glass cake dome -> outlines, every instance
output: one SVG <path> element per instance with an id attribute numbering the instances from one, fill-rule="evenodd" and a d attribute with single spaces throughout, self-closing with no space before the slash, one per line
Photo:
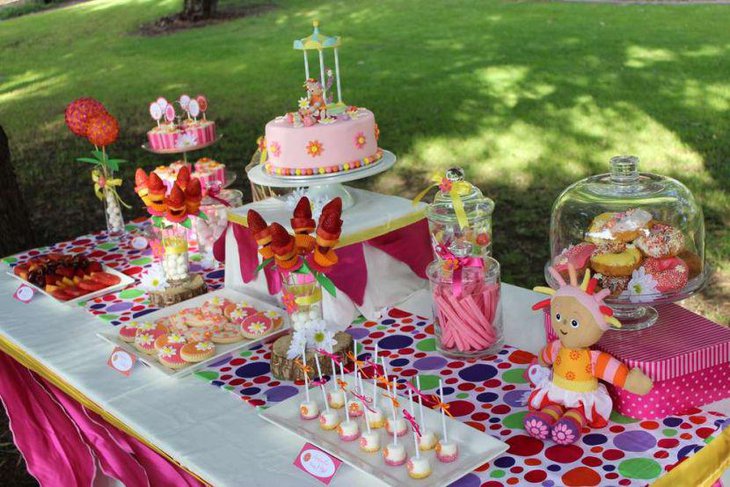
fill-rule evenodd
<path id="1" fill-rule="evenodd" d="M 550 228 L 551 261 L 545 266 L 545 278 L 554 289 L 558 284 L 548 271 L 550 264 L 568 280 L 568 264 L 572 264 L 580 280 L 587 269 L 597 278 L 601 287 L 612 292 L 606 301 L 623 325 L 621 329 L 634 330 L 650 327 L 658 317 L 657 311 L 649 306 L 668 303 L 687 298 L 702 288 L 707 280 L 710 271 L 705 263 L 704 242 L 705 234 L 702 210 L 687 187 L 675 179 L 650 173 L 641 173 L 638 169 L 639 159 L 633 156 L 617 156 L 610 159 L 610 173 L 592 176 L 574 183 L 562 192 L 553 205 Z"/>
<path id="2" fill-rule="evenodd" d="M 436 255 L 441 257 L 438 246 L 442 246 L 456 256 L 484 256 L 491 255 L 492 237 L 492 216 L 494 208 L 494 202 L 483 195 L 479 188 L 464 180 L 464 173 L 461 168 L 455 167 L 447 170 L 445 176 L 439 185 L 439 191 L 435 194 L 433 202 L 427 207 L 427 215 L 432 242 Z M 459 213 L 463 216 L 460 222 Z"/>

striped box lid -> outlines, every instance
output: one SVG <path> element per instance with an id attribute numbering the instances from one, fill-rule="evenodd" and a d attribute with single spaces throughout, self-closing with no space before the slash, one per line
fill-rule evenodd
<path id="1" fill-rule="evenodd" d="M 730 362 L 730 328 L 724 327 L 675 304 L 655 307 L 660 314 L 657 323 L 648 329 L 636 331 L 607 331 L 595 347 L 609 353 L 630 367 L 638 367 L 655 381 L 663 381 Z"/>

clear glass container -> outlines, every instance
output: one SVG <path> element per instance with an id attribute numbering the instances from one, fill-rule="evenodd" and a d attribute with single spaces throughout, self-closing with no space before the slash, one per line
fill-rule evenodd
<path id="1" fill-rule="evenodd" d="M 592 176 L 577 182 L 565 189 L 553 205 L 550 229 L 551 264 L 567 278 L 569 262 L 575 267 L 580 278 L 588 268 L 598 279 L 599 285 L 612 292 L 605 302 L 612 307 L 624 330 L 642 329 L 652 325 L 657 319 L 657 311 L 647 305 L 663 304 L 683 299 L 698 291 L 707 281 L 709 270 L 705 263 L 704 242 L 705 234 L 702 210 L 689 190 L 677 180 L 655 174 L 638 172 L 639 159 L 633 156 L 618 156 L 610 159 L 610 173 Z M 550 261 L 545 269 L 546 281 L 554 288 L 557 284 L 547 271 Z"/>
<path id="2" fill-rule="evenodd" d="M 494 259 L 487 256 L 483 257 L 466 258 L 457 265 L 453 262 L 435 260 L 427 269 L 433 300 L 433 309 L 437 349 L 446 356 L 462 358 L 477 358 L 495 354 L 500 350 L 503 344 L 503 331 L 501 299 L 500 264 Z M 476 261 L 483 263 L 478 266 Z"/>
<path id="3" fill-rule="evenodd" d="M 106 226 L 108 235 L 114 238 L 119 238 L 125 233 L 125 225 L 118 196 L 115 188 L 110 186 L 105 185 L 102 190 Z M 114 179 L 114 172 L 102 167 L 102 177 L 108 180 Z"/>
<path id="4" fill-rule="evenodd" d="M 243 196 L 242 191 L 223 189 L 215 197 L 207 196 L 202 200 L 200 210 L 209 218 L 205 220 L 197 217 L 193 217 L 194 220 L 199 253 L 204 254 L 211 253 L 213 245 L 227 227 L 228 222 L 227 217 L 227 209 L 241 207 Z M 228 206 L 223 202 L 228 202 Z"/>
<path id="5" fill-rule="evenodd" d="M 478 188 L 464 180 L 464 171 L 460 168 L 452 168 L 447 170 L 445 178 L 447 182 L 441 185 L 432 202 L 427 209 L 427 215 L 432 242 L 436 255 L 440 258 L 439 246 L 448 250 L 453 254 L 463 254 L 475 256 L 484 256 L 491 255 L 492 239 L 492 216 L 494 208 L 494 201 L 484 196 Z M 462 227 L 457 216 L 454 194 L 456 192 L 463 206 L 467 224 Z"/>
<path id="6" fill-rule="evenodd" d="M 178 224 L 174 224 L 161 230 L 162 234 L 161 240 L 163 249 L 162 264 L 163 271 L 168 282 L 174 284 L 185 282 L 190 279 L 189 266 L 189 251 L 187 233 L 188 229 Z"/>
<path id="7" fill-rule="evenodd" d="M 322 300 L 323 296 L 321 286 L 312 274 L 307 273 L 303 274 L 291 272 L 282 274 L 282 300 L 291 319 L 292 327 L 295 331 L 302 329 L 306 329 L 312 321 L 319 321 L 323 319 L 323 313 Z"/>

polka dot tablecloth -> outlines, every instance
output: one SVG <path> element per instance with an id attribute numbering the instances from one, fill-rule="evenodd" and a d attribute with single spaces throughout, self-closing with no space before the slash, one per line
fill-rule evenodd
<path id="1" fill-rule="evenodd" d="M 404 382 L 420 375 L 422 388 L 430 395 L 437 389 L 439 376 L 444 380 L 445 400 L 455 418 L 504 441 L 510 446 L 508 452 L 451 485 L 458 487 L 490 487 L 515 485 L 566 486 L 646 485 L 701 448 L 724 426 L 726 417 L 697 409 L 661 420 L 638 421 L 614 413 L 606 428 L 588 430 L 575 445 L 561 446 L 526 436 L 521 422 L 526 412 L 525 399 L 530 387 L 522 376 L 533 355 L 508 346 L 491 359 L 474 362 L 447 359 L 436 351 L 432 323 L 396 309 L 390 309 L 387 317 L 377 322 L 358 321 L 347 330 L 360 344 L 359 359 L 369 358 L 377 341 L 381 356 L 386 358 L 391 375 L 396 377 L 401 391 L 405 390 Z M 258 346 L 222 360 L 197 374 L 214 385 L 237 395 L 254 406 L 265 407 L 297 395 L 302 384 L 281 383 L 271 376 L 269 366 L 270 348 L 269 344 Z"/>
<path id="2" fill-rule="evenodd" d="M 425 320 L 393 308 L 380 322 L 359 321 L 347 330 L 360 343 L 359 358 L 368 358 L 376 341 L 402 391 L 404 382 L 420 375 L 422 388 L 428 393 L 435 392 L 440 376 L 445 382 L 444 395 L 455 418 L 504 441 L 509 445 L 508 453 L 480 467 L 453 484 L 458 487 L 493 487 L 507 485 L 535 485 L 547 487 L 562 485 L 646 485 L 700 449 L 730 421 L 720 414 L 696 409 L 660 420 L 639 421 L 618 415 L 613 415 L 608 427 L 587 431 L 575 445 L 561 446 L 528 437 L 522 427 L 522 418 L 526 412 L 525 399 L 529 387 L 523 377 L 524 370 L 532 358 L 531 354 L 509 347 L 490 359 L 474 362 L 447 359 L 436 352 L 432 325 Z M 195 374 L 213 385 L 236 395 L 252 405 L 262 407 L 285 400 L 297 394 L 303 384 L 279 382 L 270 375 L 270 344 L 263 344 L 224 358 Z M 120 244 L 100 233 L 26 252 L 4 259 L 10 266 L 44 252 L 83 253 L 134 278 L 153 262 L 151 249 L 135 250 L 129 244 L 129 238 Z M 81 304 L 85 309 L 114 326 L 143 316 L 156 310 L 149 305 L 145 292 L 131 287 Z M 223 285 L 223 268 L 204 270 L 193 261 L 193 270 L 202 273 L 209 287 L 215 290 Z M 129 224 L 128 232 L 140 232 L 140 224 Z"/>

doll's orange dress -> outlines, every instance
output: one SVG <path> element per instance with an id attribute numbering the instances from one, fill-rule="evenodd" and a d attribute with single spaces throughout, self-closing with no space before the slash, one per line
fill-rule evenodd
<path id="1" fill-rule="evenodd" d="M 607 353 L 588 349 L 573 349 L 562 346 L 558 339 L 547 344 L 540 353 L 544 363 L 553 365 L 552 378 L 546 377 L 539 383 L 529 396 L 528 403 L 530 409 L 539 410 L 551 404 L 559 404 L 567 408 L 579 409 L 591 427 L 604 427 L 612 410 L 612 401 L 604 384 L 600 383 L 599 379 L 623 388 L 629 368 Z"/>

